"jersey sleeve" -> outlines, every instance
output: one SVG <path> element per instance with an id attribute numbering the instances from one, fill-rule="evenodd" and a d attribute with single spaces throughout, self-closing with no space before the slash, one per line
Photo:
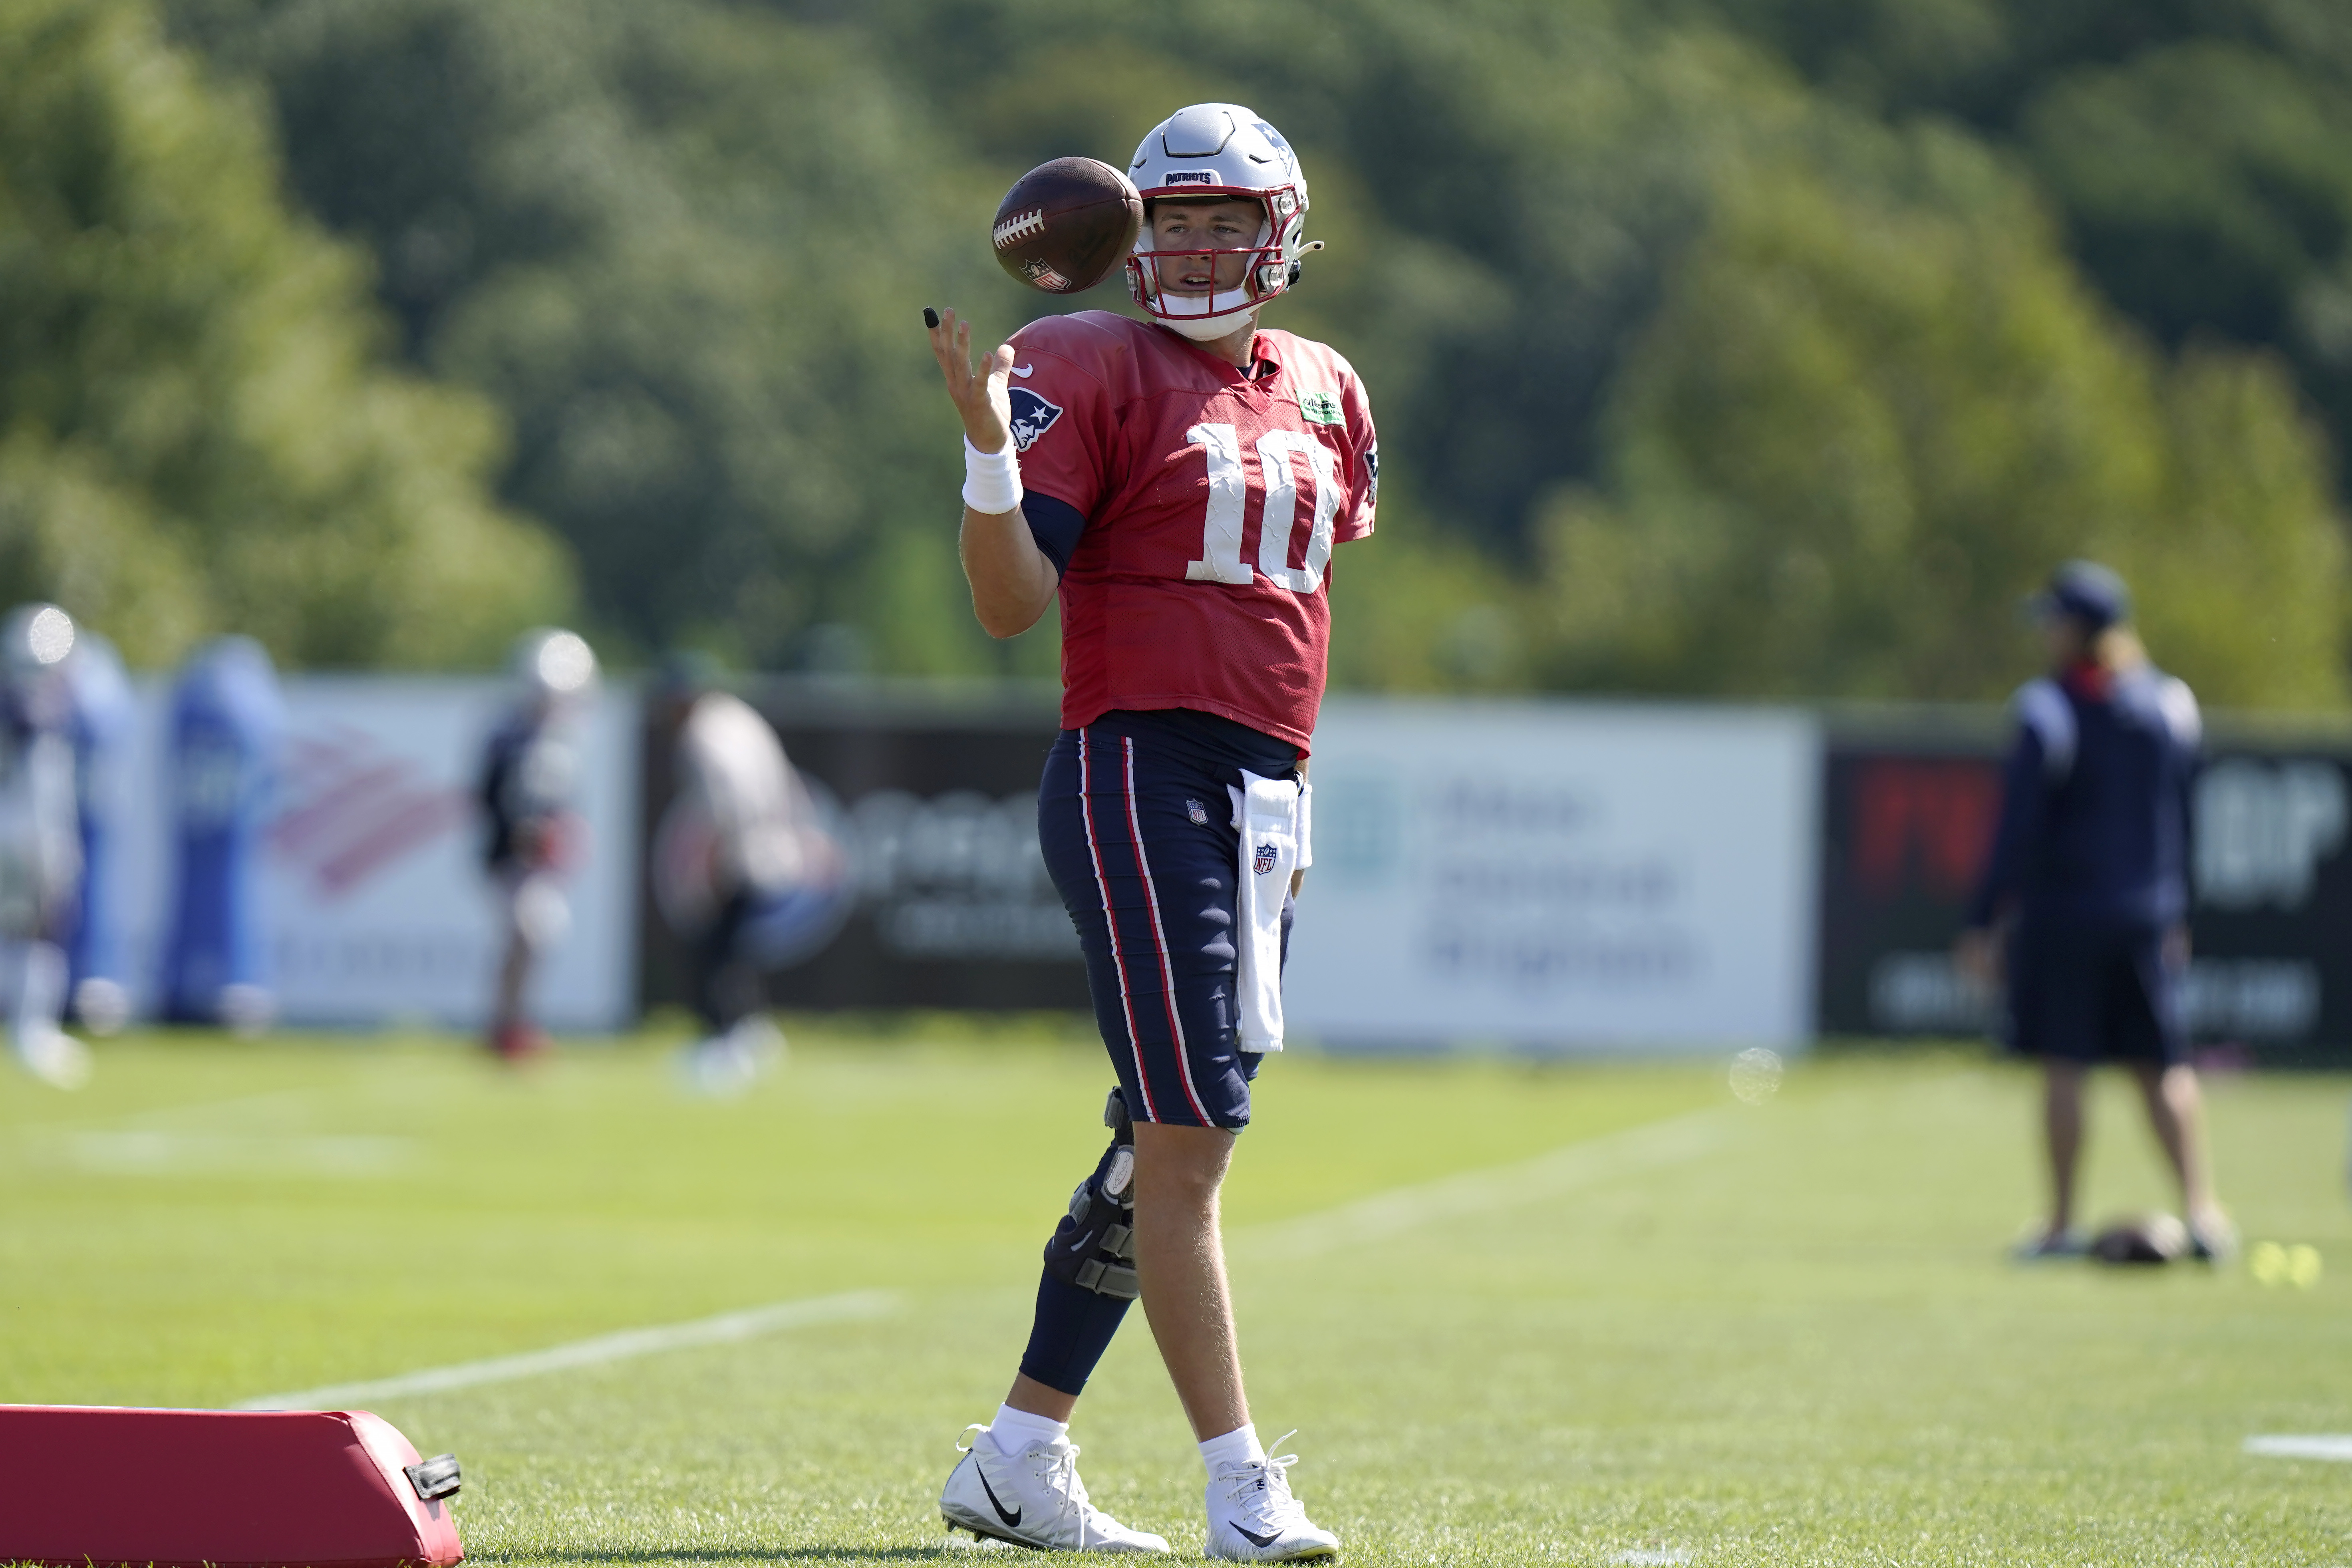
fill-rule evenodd
<path id="1" fill-rule="evenodd" d="M 1374 531 L 1379 483 L 1379 456 L 1377 436 L 1366 391 L 1349 366 L 1344 373 L 1342 402 L 1353 471 L 1347 478 L 1348 506 L 1334 521 L 1334 542 L 1349 542 L 1370 536 Z"/>
<path id="2" fill-rule="evenodd" d="M 2026 868 L 2038 852 L 2045 829 L 2052 773 L 2045 732 L 2021 717 L 2004 763 L 2002 797 L 1995 832 L 1969 905 L 1967 923 L 1971 930 L 1989 930 L 2010 910 L 2023 881 Z"/>
<path id="3" fill-rule="evenodd" d="M 1011 340 L 1016 353 L 1009 384 L 1013 432 L 1024 490 L 1050 496 L 1089 521 L 1112 487 L 1110 478 L 1115 408 L 1095 358 L 1062 319 L 1049 318 L 1023 329 Z"/>

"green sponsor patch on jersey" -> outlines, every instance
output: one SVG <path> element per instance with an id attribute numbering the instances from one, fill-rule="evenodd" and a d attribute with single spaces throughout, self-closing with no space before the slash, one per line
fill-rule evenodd
<path id="1" fill-rule="evenodd" d="M 1327 391 L 1306 391 L 1299 395 L 1298 402 L 1304 419 L 1312 423 L 1338 426 L 1345 422 L 1338 395 Z"/>

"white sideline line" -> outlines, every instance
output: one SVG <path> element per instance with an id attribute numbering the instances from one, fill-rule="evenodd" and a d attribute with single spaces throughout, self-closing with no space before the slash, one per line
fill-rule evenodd
<path id="1" fill-rule="evenodd" d="M 1506 1207 L 1558 1196 L 1621 1176 L 1685 1163 L 1712 1152 L 1727 1139 L 1726 1110 L 1711 1108 L 1565 1145 L 1524 1162 L 1467 1172 L 1394 1189 L 1304 1215 L 1253 1226 L 1235 1234 L 1234 1239 L 1252 1250 L 1278 1248 L 1286 1257 L 1306 1256 L 1381 1238 L 1440 1221 L 1489 1215 Z"/>
<path id="2" fill-rule="evenodd" d="M 735 1342 L 811 1324 L 880 1318 L 895 1312 L 901 1303 L 898 1293 L 885 1290 L 862 1290 L 774 1304 L 684 1322 L 628 1330 L 537 1351 L 423 1370 L 383 1379 L 327 1385 L 246 1400 L 236 1408 L 253 1410 L 345 1408 L 371 1400 L 446 1391 L 609 1363 L 695 1346 Z"/>
<path id="3" fill-rule="evenodd" d="M 2251 1455 L 2348 1462 L 2352 1462 L 2352 1435 L 2250 1436 L 2243 1443 L 2243 1451 Z"/>

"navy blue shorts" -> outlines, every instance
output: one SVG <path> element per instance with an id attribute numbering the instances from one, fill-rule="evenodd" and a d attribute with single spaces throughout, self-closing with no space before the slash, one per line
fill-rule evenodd
<path id="1" fill-rule="evenodd" d="M 2190 1059 L 2179 973 L 2167 956 L 2165 929 L 2135 923 L 2028 921 L 2018 926 L 2008 956 L 2011 1047 L 2022 1054 L 2077 1061 L 2142 1061 L 2175 1065 Z"/>
<path id="2" fill-rule="evenodd" d="M 1237 1049 L 1234 1006 L 1236 879 L 1240 846 L 1226 786 L 1239 784 L 1239 771 L 1202 749 L 1174 742 L 1150 730 L 1107 721 L 1060 735 L 1049 756 L 1040 787 L 1039 824 L 1044 859 L 1079 933 L 1097 1020 L 1130 1112 L 1139 1121 L 1239 1129 L 1250 1121 L 1250 1085 L 1262 1058 Z M 1285 949 L 1293 912 L 1286 899 L 1282 919 Z"/>

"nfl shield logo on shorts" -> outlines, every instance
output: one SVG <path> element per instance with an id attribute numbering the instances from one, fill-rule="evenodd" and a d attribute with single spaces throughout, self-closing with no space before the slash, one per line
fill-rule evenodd
<path id="1" fill-rule="evenodd" d="M 1185 803 L 1189 819 L 1196 826 L 1208 826 L 1209 818 L 1205 807 L 1201 801 L 1188 797 Z"/>
<path id="2" fill-rule="evenodd" d="M 1275 868 L 1278 859 L 1278 851 L 1274 844 L 1261 844 L 1255 847 L 1254 857 L 1254 868 L 1256 875 L 1262 876 L 1271 873 Z"/>

